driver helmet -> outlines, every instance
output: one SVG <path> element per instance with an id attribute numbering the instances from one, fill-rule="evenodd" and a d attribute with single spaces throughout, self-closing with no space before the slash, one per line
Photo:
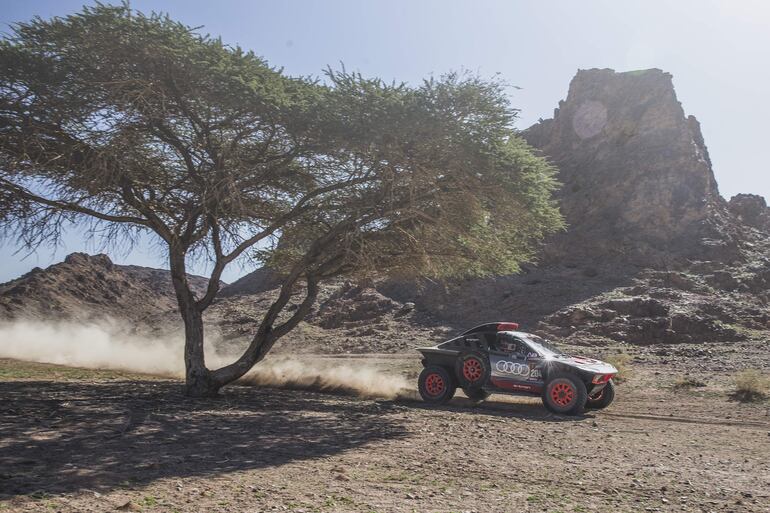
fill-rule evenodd
<path id="1" fill-rule="evenodd" d="M 509 333 L 503 332 L 498 334 L 498 340 L 497 342 L 498 350 L 504 352 L 513 354 L 517 350 L 519 346 L 515 336 Z"/>

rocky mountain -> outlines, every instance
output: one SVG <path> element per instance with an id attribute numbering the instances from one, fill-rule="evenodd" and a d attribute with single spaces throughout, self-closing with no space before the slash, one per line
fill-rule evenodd
<path id="1" fill-rule="evenodd" d="M 36 268 L 21 277 L 0 285 L 0 319 L 67 320 L 93 320 L 112 319 L 138 325 L 151 323 L 160 316 L 173 311 L 177 308 L 169 271 L 129 265 L 115 265 L 106 254 L 90 256 L 83 253 L 74 253 L 67 256 L 63 262 L 44 269 Z M 209 280 L 190 275 L 189 279 L 198 294 L 204 292 Z"/>
<path id="2" fill-rule="evenodd" d="M 110 331 L 138 333 L 144 336 L 180 337 L 183 329 L 168 271 L 138 266 L 114 264 L 107 255 L 91 255 L 74 253 L 67 256 L 63 262 L 44 269 L 36 268 L 21 277 L 0 285 L 0 322 L 19 320 L 93 322 L 109 325 Z M 414 341 L 445 334 L 447 330 L 427 316 L 414 311 L 414 305 L 405 305 L 384 296 L 371 288 L 339 280 L 322 286 L 318 304 L 307 323 L 303 323 L 282 342 L 280 350 L 343 352 L 390 352 L 404 350 L 414 345 Z M 277 292 L 275 279 L 269 271 L 258 270 L 229 285 L 223 284 L 219 300 L 206 312 L 207 336 L 222 351 L 235 350 L 247 343 L 253 335 L 261 319 L 260 315 L 267 309 Z M 204 294 L 208 282 L 206 278 L 189 275 L 188 279 L 199 296 Z"/>
<path id="3" fill-rule="evenodd" d="M 570 227 L 567 232 L 551 241 L 547 248 L 547 257 L 561 261 L 567 256 L 582 260 L 596 256 L 603 260 L 618 259 L 645 266 L 679 257 L 728 261 L 738 256 L 735 228 L 730 222 L 727 204 L 720 195 L 698 121 L 694 116 L 686 116 L 675 94 L 671 75 L 656 69 L 618 73 L 608 69 L 580 70 L 571 82 L 566 100 L 560 102 L 553 119 L 542 121 L 522 133 L 528 142 L 543 152 L 559 169 L 559 178 L 563 185 L 559 198 L 562 211 Z"/>
<path id="4" fill-rule="evenodd" d="M 528 329 L 576 344 L 669 344 L 768 339 L 770 324 L 770 209 L 760 195 L 740 194 L 727 201 L 720 195 L 698 120 L 685 114 L 676 96 L 671 75 L 657 69 L 622 73 L 606 69 L 579 70 L 553 116 L 522 132 L 523 137 L 559 167 L 559 201 L 569 228 L 546 242 L 539 263 L 524 266 L 520 275 L 446 283 L 424 283 L 383 280 L 364 285 L 341 280 L 325 284 L 311 316 L 283 341 L 280 347 L 330 352 L 395 352 L 445 336 L 449 331 L 486 321 L 515 320 Z M 115 265 L 107 257 L 72 254 L 63 262 L 0 286 L 0 318 L 91 318 L 106 316 L 165 329 L 180 328 L 167 271 Z M 206 314 L 208 336 L 226 345 L 241 345 L 252 336 L 263 312 L 277 292 L 278 282 L 269 270 L 260 269 L 223 288 L 218 299 Z M 207 280 L 192 276 L 193 283 L 203 289 Z"/>
<path id="5" fill-rule="evenodd" d="M 686 116 L 676 96 L 671 75 L 657 69 L 620 73 L 605 69 L 580 70 L 572 81 L 566 100 L 560 102 L 553 119 L 543 120 L 521 134 L 559 168 L 559 178 L 563 185 L 558 198 L 569 229 L 547 241 L 538 265 L 525 267 L 521 275 L 449 284 L 423 284 L 418 291 L 414 284 L 386 282 L 379 286 L 389 296 L 417 302 L 418 307 L 445 321 L 465 325 L 493 319 L 513 319 L 550 336 L 592 341 L 613 340 L 640 343 L 735 340 L 746 336 L 747 330 L 770 329 L 767 316 L 770 282 L 770 230 L 767 205 L 762 197 L 742 193 L 728 202 L 720 196 L 698 121 L 692 116 Z"/>

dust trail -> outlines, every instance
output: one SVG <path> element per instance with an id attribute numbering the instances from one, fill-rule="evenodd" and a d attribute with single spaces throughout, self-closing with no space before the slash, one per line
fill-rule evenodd
<path id="1" fill-rule="evenodd" d="M 179 378 L 184 376 L 182 337 L 148 337 L 131 334 L 125 325 L 112 321 L 91 324 L 70 322 L 48 323 L 29 321 L 0 324 L 0 357 L 85 368 L 119 370 Z M 356 361 L 355 366 L 335 364 L 333 360 L 319 360 L 308 356 L 303 358 L 270 357 L 260 363 L 241 380 L 240 384 L 347 394 L 367 398 L 403 398 L 412 396 L 409 385 L 403 376 L 387 373 L 364 361 Z M 218 368 L 235 360 L 236 356 L 220 354 L 211 343 L 206 345 L 206 361 L 208 368 Z"/>
<path id="2" fill-rule="evenodd" d="M 284 358 L 274 358 L 260 363 L 239 382 L 244 384 L 326 392 L 358 396 L 365 398 L 382 398 L 386 399 L 409 398 L 413 396 L 407 381 L 403 376 L 384 372 L 372 365 L 362 362 L 354 367 L 336 364 L 332 362 L 306 359 Z"/>
<path id="3" fill-rule="evenodd" d="M 65 322 L 47 323 L 27 321 L 0 324 L 0 357 L 77 367 L 128 371 L 172 377 L 184 377 L 183 342 L 180 337 L 148 337 L 131 334 L 127 328 L 116 322 L 106 320 L 99 323 L 85 323 Z M 216 364 L 223 358 L 209 347 L 210 361 Z"/>

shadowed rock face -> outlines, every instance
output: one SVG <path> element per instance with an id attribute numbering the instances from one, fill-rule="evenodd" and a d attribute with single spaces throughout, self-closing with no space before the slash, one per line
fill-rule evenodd
<path id="1" fill-rule="evenodd" d="M 606 69 L 580 70 L 571 83 L 566 100 L 560 102 L 553 119 L 542 121 L 522 133 L 528 142 L 543 152 L 560 169 L 559 178 L 563 185 L 558 198 L 570 229 L 549 243 L 547 254 L 550 260 L 561 259 L 567 255 L 583 259 L 591 256 L 616 257 L 648 266 L 654 258 L 664 259 L 675 256 L 712 260 L 716 249 L 720 260 L 734 258 L 736 250 L 727 218 L 726 204 L 719 194 L 698 121 L 692 116 L 686 117 L 674 91 L 671 75 L 656 69 L 622 73 Z"/>

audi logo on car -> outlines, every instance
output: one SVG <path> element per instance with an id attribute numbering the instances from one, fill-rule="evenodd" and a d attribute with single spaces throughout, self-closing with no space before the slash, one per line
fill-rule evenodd
<path id="1" fill-rule="evenodd" d="M 499 372 L 521 376 L 528 376 L 530 372 L 529 365 L 508 361 L 501 360 L 496 363 L 496 368 Z"/>

